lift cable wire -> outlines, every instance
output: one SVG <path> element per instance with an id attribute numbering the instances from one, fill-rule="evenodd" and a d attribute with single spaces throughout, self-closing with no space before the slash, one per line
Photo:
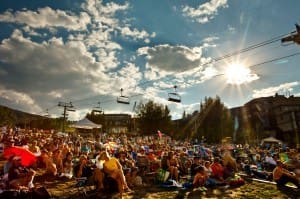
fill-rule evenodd
<path id="1" fill-rule="evenodd" d="M 216 62 L 229 58 L 233 56 L 247 52 L 251 50 L 257 49 L 257 48 L 265 46 L 276 42 L 281 40 L 281 38 L 291 33 L 286 33 L 288 34 L 283 34 L 270 39 L 266 41 L 255 44 L 243 49 L 238 50 L 216 58 L 214 58 L 210 61 L 201 65 L 202 66 L 203 66 Z M 300 53 L 296 53 L 294 54 L 278 58 L 261 63 L 252 66 L 260 65 L 271 62 L 286 58 L 298 55 Z M 73 101 L 73 103 L 78 102 L 90 100 L 93 98 L 99 97 L 99 95 L 96 96 L 88 97 L 81 99 L 80 99 Z M 147 80 L 149 81 L 145 81 L 138 84 L 133 87 L 145 85 L 149 83 L 155 81 L 153 80 Z M 173 77 L 171 77 L 166 76 L 159 79 L 163 79 L 167 78 L 167 80 L 173 79 L 177 79 Z M 105 103 L 113 101 L 114 100 L 109 99 L 108 100 L 102 101 L 101 102 L 102 104 Z M 47 108 L 48 110 L 53 109 L 51 108 Z M 130 97 L 134 97 L 136 95 L 134 95 Z M 220 74 L 217 76 L 222 75 L 224 74 Z M 141 95 L 143 94 L 138 94 L 138 96 Z M 154 80 L 157 81 L 157 79 Z M 55 104 L 54 108 L 56 106 Z M 169 89 L 171 88 L 166 88 Z"/>

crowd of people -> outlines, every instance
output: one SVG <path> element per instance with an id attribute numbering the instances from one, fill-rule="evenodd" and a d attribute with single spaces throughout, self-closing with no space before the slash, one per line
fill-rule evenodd
<path id="1" fill-rule="evenodd" d="M 271 145 L 265 146 L 234 145 L 229 143 L 210 145 L 203 143 L 194 143 L 189 140 L 177 141 L 167 136 L 132 136 L 128 134 L 111 135 L 105 134 L 88 138 L 84 138 L 77 135 L 59 135 L 54 132 L 42 132 L 38 130 L 23 130 L 11 129 L 1 134 L 0 141 L 4 149 L 15 146 L 19 146 L 25 148 L 35 155 L 36 161 L 28 166 L 23 166 L 19 155 L 6 157 L 2 172 L 2 189 L 9 188 L 20 189 L 25 186 L 30 188 L 34 187 L 34 179 L 37 170 L 42 171 L 44 175 L 62 180 L 84 178 L 87 185 L 95 185 L 97 191 L 101 192 L 115 185 L 121 197 L 123 193 L 145 185 L 149 183 L 163 183 L 169 179 L 177 185 L 203 189 L 210 187 L 232 185 L 237 182 L 243 183 L 242 178 L 237 178 L 237 173 L 244 173 L 252 177 L 262 178 L 268 180 L 274 180 L 278 186 L 282 186 L 289 182 L 294 184 L 299 190 L 300 158 L 299 151 L 287 147 Z M 164 174 L 162 179 L 156 176 Z M 151 180 L 154 174 L 155 180 Z"/>

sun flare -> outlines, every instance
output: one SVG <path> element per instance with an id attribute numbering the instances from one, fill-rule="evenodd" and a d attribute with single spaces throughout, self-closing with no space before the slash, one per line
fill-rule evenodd
<path id="1" fill-rule="evenodd" d="M 255 74 L 252 74 L 250 69 L 242 64 L 240 63 L 235 63 L 227 66 L 227 67 L 225 70 L 225 75 L 227 79 L 227 83 L 230 84 L 234 84 L 238 85 L 256 80 L 259 77 Z"/>

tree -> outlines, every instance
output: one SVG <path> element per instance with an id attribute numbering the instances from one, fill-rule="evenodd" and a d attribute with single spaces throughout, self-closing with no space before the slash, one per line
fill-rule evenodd
<path id="1" fill-rule="evenodd" d="M 0 107 L 0 126 L 8 125 L 9 126 L 14 126 L 17 120 L 17 117 L 15 113 L 14 113 L 9 109 L 5 107 Z"/>
<path id="2" fill-rule="evenodd" d="M 137 123 L 140 133 L 144 135 L 151 135 L 157 132 L 157 130 L 160 130 L 161 132 L 170 134 L 172 129 L 172 125 L 170 111 L 168 107 L 157 103 L 154 103 L 153 101 L 149 101 L 145 104 L 141 103 L 137 106 L 136 113 L 138 117 L 138 119 Z"/>
<path id="3" fill-rule="evenodd" d="M 179 139 L 196 139 L 201 140 L 203 137 L 209 143 L 220 143 L 223 138 L 228 137 L 232 137 L 234 129 L 234 119 L 231 115 L 229 109 L 225 107 L 218 96 L 216 98 L 206 97 L 204 101 L 200 103 L 200 111 L 195 111 L 190 115 L 185 115 L 182 119 L 175 122 L 176 126 L 175 137 Z"/>
<path id="4" fill-rule="evenodd" d="M 202 136 L 204 136 L 208 143 L 220 143 L 223 138 L 228 137 L 232 137 L 234 129 L 234 119 L 231 115 L 229 109 L 225 107 L 218 96 L 215 98 L 206 98 L 201 110 L 200 109 L 199 117 L 203 119 L 198 121 L 202 122 L 199 125 L 198 123 L 199 127 L 197 130 L 196 136 L 199 140 Z"/>

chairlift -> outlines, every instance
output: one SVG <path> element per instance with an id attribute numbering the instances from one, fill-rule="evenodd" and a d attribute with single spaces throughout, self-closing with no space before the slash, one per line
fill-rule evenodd
<path id="1" fill-rule="evenodd" d="M 296 43 L 300 45 L 300 25 L 296 24 L 295 23 L 296 29 L 296 31 L 294 31 L 287 36 L 281 39 L 281 43 L 287 43 L 287 45 L 292 43 Z"/>
<path id="2" fill-rule="evenodd" d="M 46 114 L 43 116 L 49 118 L 50 116 L 48 109 L 46 109 Z"/>
<path id="3" fill-rule="evenodd" d="M 96 103 L 99 104 L 97 106 L 93 108 L 92 113 L 94 113 L 99 114 L 103 112 L 103 111 L 100 105 L 100 102 Z"/>
<path id="4" fill-rule="evenodd" d="M 118 98 L 117 96 L 117 103 L 126 104 L 130 104 L 130 102 L 128 97 L 123 95 L 123 90 L 121 87 L 120 92 L 121 90 L 121 94 Z"/>
<path id="5" fill-rule="evenodd" d="M 67 111 L 74 112 L 76 111 L 74 106 L 73 105 L 71 101 L 69 104 L 69 106 L 67 106 Z"/>
<path id="6" fill-rule="evenodd" d="M 181 102 L 181 97 L 177 92 L 176 90 L 177 88 L 176 84 L 174 87 L 174 92 L 168 93 L 168 101 L 179 103 Z"/>

